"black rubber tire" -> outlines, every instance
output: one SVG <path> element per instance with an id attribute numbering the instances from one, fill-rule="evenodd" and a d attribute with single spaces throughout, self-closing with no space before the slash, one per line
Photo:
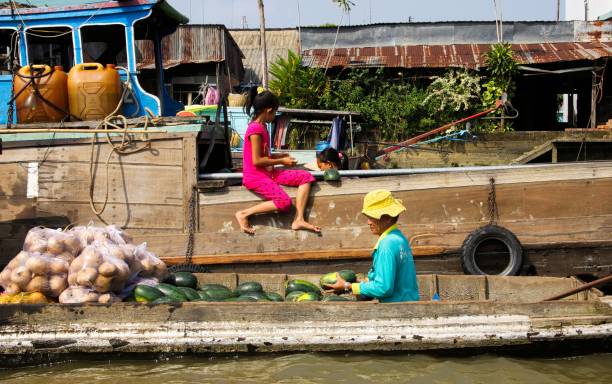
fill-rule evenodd
<path id="1" fill-rule="evenodd" d="M 487 225 L 470 233 L 463 243 L 461 259 L 463 268 L 466 274 L 475 275 L 487 275 L 477 265 L 475 256 L 479 246 L 486 240 L 497 240 L 505 244 L 508 249 L 510 257 L 509 263 L 499 275 L 502 276 L 510 276 L 517 275 L 522 267 L 523 259 L 523 250 L 521 244 L 512 232 L 502 227 L 495 225 Z"/>

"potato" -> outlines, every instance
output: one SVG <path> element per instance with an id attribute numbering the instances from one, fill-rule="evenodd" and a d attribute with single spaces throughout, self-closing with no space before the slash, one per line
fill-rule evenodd
<path id="1" fill-rule="evenodd" d="M 82 247 L 81 242 L 78 238 L 78 237 L 72 235 L 68 235 L 64 241 L 65 251 L 71 253 L 73 257 L 76 256 L 81 251 Z"/>
<path id="2" fill-rule="evenodd" d="M 110 256 L 123 260 L 125 259 L 127 255 L 126 254 L 121 248 L 121 247 L 114 245 L 108 247 L 109 253 Z"/>
<path id="3" fill-rule="evenodd" d="M 98 302 L 102 304 L 109 304 L 117 301 L 116 300 L 116 299 L 112 294 L 108 293 L 104 293 L 106 294 L 101 294 L 99 297 Z"/>
<path id="4" fill-rule="evenodd" d="M 48 286 L 48 280 L 46 277 L 42 276 L 34 276 L 30 281 L 25 287 L 24 291 L 29 292 L 43 292 L 47 290 Z"/>
<path id="5" fill-rule="evenodd" d="M 49 278 L 48 283 L 48 288 L 46 293 L 51 297 L 59 297 L 62 292 L 67 289 L 67 281 L 64 276 L 54 275 Z"/>
<path id="6" fill-rule="evenodd" d="M 4 283 L 5 284 L 9 284 L 10 280 L 11 282 L 11 277 L 12 269 L 7 266 L 4 269 L 1 273 L 0 271 L 0 284 Z"/>
<path id="7" fill-rule="evenodd" d="M 33 256 L 28 259 L 25 264 L 25 267 L 29 269 L 34 275 L 43 275 L 47 273 L 48 269 L 48 263 L 45 257 L 41 257 Z"/>
<path id="8" fill-rule="evenodd" d="M 98 302 L 100 295 L 97 293 L 92 291 L 92 292 L 87 293 L 85 296 L 85 302 L 88 303 L 94 303 Z"/>
<path id="9" fill-rule="evenodd" d="M 155 271 L 155 266 L 148 257 L 139 262 L 142 267 L 142 271 L 139 273 L 143 276 L 148 277 L 152 276 Z"/>
<path id="10" fill-rule="evenodd" d="M 124 262 L 117 264 L 118 268 L 117 273 L 116 272 L 115 278 L 119 281 L 125 283 L 129 277 L 130 273 L 129 267 Z"/>
<path id="11" fill-rule="evenodd" d="M 111 289 L 111 285 L 113 281 L 113 277 L 107 277 L 102 275 L 98 275 L 96 279 L 95 278 L 94 286 L 93 286 L 96 292 L 102 293 L 106 293 L 110 291 Z"/>
<path id="12" fill-rule="evenodd" d="M 33 245 L 26 250 L 30 252 L 32 253 L 36 252 L 41 253 L 46 253 L 47 251 L 47 247 L 46 242 L 42 241 L 43 242 L 38 242 L 31 244 Z"/>
<path id="13" fill-rule="evenodd" d="M 71 286 L 75 286 L 77 283 L 77 273 L 72 273 L 68 275 L 68 284 Z"/>
<path id="14" fill-rule="evenodd" d="M 12 269 L 16 268 L 24 264 L 30 256 L 30 254 L 29 253 L 25 251 L 21 251 L 6 265 Z"/>
<path id="15" fill-rule="evenodd" d="M 163 281 L 165 278 L 167 274 L 167 268 L 166 264 L 162 261 L 159 262 L 159 263 L 155 265 L 155 271 L 153 276 L 159 280 L 159 281 Z"/>
<path id="16" fill-rule="evenodd" d="M 17 284 L 13 283 L 9 283 L 8 286 L 5 287 L 5 293 L 9 295 L 12 295 L 17 294 L 21 292 L 21 289 Z"/>
<path id="17" fill-rule="evenodd" d="M 71 252 L 65 251 L 64 252 L 60 254 L 55 256 L 56 258 L 64 260 L 69 263 L 70 263 L 75 259 L 74 255 Z"/>
<path id="18" fill-rule="evenodd" d="M 58 258 L 51 260 L 48 265 L 48 273 L 56 275 L 64 275 L 68 273 L 69 265 L 69 263 L 65 260 Z"/>
<path id="19" fill-rule="evenodd" d="M 54 255 L 58 255 L 64 252 L 65 248 L 63 240 L 58 236 L 53 236 L 48 239 L 47 244 L 47 251 L 52 254 Z"/>
<path id="20" fill-rule="evenodd" d="M 77 277 L 76 281 L 78 285 L 84 286 L 87 287 L 91 287 L 96 278 L 97 278 L 98 274 L 97 270 L 95 268 L 87 267 L 77 273 Z"/>
<path id="21" fill-rule="evenodd" d="M 77 257 L 75 260 L 70 263 L 69 272 L 71 274 L 75 273 L 75 274 L 82 269 L 83 269 L 84 263 L 84 258 L 82 257 Z"/>
<path id="22" fill-rule="evenodd" d="M 86 267 L 89 267 L 96 268 L 103 262 L 102 257 L 102 256 L 95 248 L 90 246 L 83 251 L 80 256 L 81 257 L 83 258 L 83 262 Z"/>
<path id="23" fill-rule="evenodd" d="M 29 283 L 32 278 L 32 275 L 29 269 L 24 266 L 19 266 L 21 267 L 15 268 L 11 274 L 11 281 L 23 288 Z"/>
<path id="24" fill-rule="evenodd" d="M 102 275 L 106 277 L 113 277 L 117 272 L 117 268 L 115 264 L 108 262 L 103 262 L 98 269 L 98 272 Z"/>

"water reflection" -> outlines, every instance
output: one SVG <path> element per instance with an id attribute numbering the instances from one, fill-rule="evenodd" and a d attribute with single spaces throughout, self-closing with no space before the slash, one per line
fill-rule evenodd
<path id="1" fill-rule="evenodd" d="M 144 361 L 81 362 L 58 364 L 46 367 L 0 371 L 0 384 L 74 384 L 79 383 L 130 384 L 134 383 L 159 384 L 208 383 L 230 384 L 237 383 L 305 383 L 410 383 L 547 383 L 609 383 L 612 376 L 612 354 L 599 354 L 577 357 L 553 359 L 524 359 L 485 355 L 447 358 L 424 355 L 379 355 L 296 354 L 279 356 L 272 355 L 229 357 L 176 358 L 152 362 Z"/>

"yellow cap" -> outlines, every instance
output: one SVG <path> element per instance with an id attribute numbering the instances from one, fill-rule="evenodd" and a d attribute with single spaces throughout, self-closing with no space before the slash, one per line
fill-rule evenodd
<path id="1" fill-rule="evenodd" d="M 388 215 L 392 217 L 396 217 L 402 212 L 406 210 L 401 201 L 393 197 L 390 191 L 382 189 L 369 192 L 364 198 L 362 213 L 374 219 L 379 219 L 384 215 Z"/>

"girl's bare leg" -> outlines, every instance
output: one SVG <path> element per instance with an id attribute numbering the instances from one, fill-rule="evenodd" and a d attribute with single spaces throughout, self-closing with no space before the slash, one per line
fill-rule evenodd
<path id="1" fill-rule="evenodd" d="M 304 215 L 305 208 L 308 200 L 309 194 L 311 187 L 311 183 L 307 183 L 299 186 L 297 191 L 296 202 L 296 214 L 292 226 L 292 230 L 302 230 L 300 229 L 308 230 L 319 233 L 322 229 L 319 227 L 309 223 L 305 220 Z"/>
<path id="2" fill-rule="evenodd" d="M 266 213 L 273 212 L 277 211 L 277 208 L 272 201 L 265 201 L 249 208 L 236 212 L 235 216 L 240 226 L 241 231 L 248 234 L 255 234 L 255 229 L 249 224 L 248 217 L 254 214 Z"/>

